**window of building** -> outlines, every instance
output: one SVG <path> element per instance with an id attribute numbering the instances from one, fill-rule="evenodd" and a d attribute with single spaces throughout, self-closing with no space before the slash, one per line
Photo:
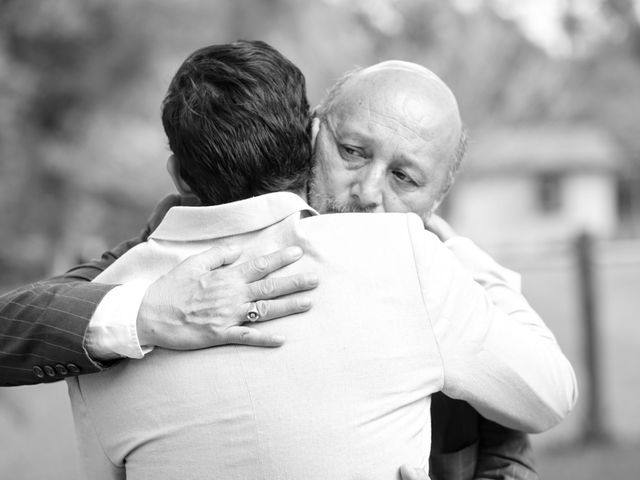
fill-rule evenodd
<path id="1" fill-rule="evenodd" d="M 544 173 L 539 176 L 538 181 L 538 201 L 540 210 L 547 213 L 551 213 L 559 211 L 561 207 L 561 179 L 559 174 L 553 173 Z"/>

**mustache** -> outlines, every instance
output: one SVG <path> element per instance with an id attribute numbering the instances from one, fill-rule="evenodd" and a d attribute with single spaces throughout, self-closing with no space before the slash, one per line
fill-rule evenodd
<path id="1" fill-rule="evenodd" d="M 330 201 L 326 201 L 325 206 L 326 213 L 372 213 L 376 207 L 371 205 L 362 205 L 356 202 L 340 203 L 333 200 L 328 200 Z"/>

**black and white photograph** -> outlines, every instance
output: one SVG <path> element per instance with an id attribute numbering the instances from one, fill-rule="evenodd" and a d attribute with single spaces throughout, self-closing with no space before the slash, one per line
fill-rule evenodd
<path id="1" fill-rule="evenodd" d="M 628 480 L 640 478 L 640 373 L 638 369 L 640 292 L 640 0 L 136 0 L 0 0 L 0 480 Z"/>

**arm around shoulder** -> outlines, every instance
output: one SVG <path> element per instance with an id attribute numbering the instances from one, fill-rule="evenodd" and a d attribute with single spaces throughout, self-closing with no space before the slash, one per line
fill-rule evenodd
<path id="1" fill-rule="evenodd" d="M 100 371 L 102 366 L 91 358 L 85 349 L 84 343 L 86 331 L 96 306 L 113 286 L 93 284 L 83 281 L 69 281 L 64 276 L 25 286 L 0 296 L 0 382 L 0 386 L 16 386 L 57 381 L 69 376 Z"/>
<path id="2" fill-rule="evenodd" d="M 574 406 L 577 398 L 577 386 L 574 371 L 559 347 L 553 335 L 525 300 L 516 302 L 519 307 L 508 313 L 502 311 L 495 305 L 490 296 L 472 277 L 445 246 L 433 235 L 423 230 L 421 224 L 416 224 L 412 235 L 423 297 L 440 350 L 444 367 L 444 393 L 451 397 L 467 401 L 484 416 L 508 427 L 530 432 L 543 431 L 560 422 Z"/>
<path id="3" fill-rule="evenodd" d="M 139 237 L 121 244 L 102 255 L 101 259 L 76 266 L 63 275 L 17 288 L 0 296 L 0 386 L 14 386 L 53 382 L 75 375 L 98 372 L 104 368 L 103 364 L 87 350 L 86 339 L 88 328 L 97 307 L 103 299 L 115 286 L 90 282 L 127 250 L 144 240 L 148 234 L 146 229 Z"/>
<path id="4" fill-rule="evenodd" d="M 21 287 L 0 296 L 0 386 L 13 386 L 52 382 L 81 374 L 98 372 L 104 368 L 103 363 L 114 356 L 101 357 L 101 351 L 92 351 L 91 332 L 90 327 L 97 307 L 116 285 L 89 283 L 116 260 L 134 246 L 145 241 L 171 207 L 180 204 L 180 198 L 176 195 L 168 195 L 157 205 L 144 229 L 139 236 L 120 244 L 113 249 L 104 253 L 101 258 L 74 267 L 63 275 Z"/>
<path id="5" fill-rule="evenodd" d="M 133 247 L 146 240 L 170 208 L 180 204 L 180 196 L 168 195 L 156 207 L 141 234 L 104 253 L 101 258 L 74 267 L 63 275 L 21 287 L 0 296 L 0 386 L 12 386 L 54 382 L 70 376 L 98 372 L 104 368 L 104 362 L 113 359 L 114 355 L 101 356 L 105 352 L 91 350 L 99 337 L 92 337 L 91 325 L 97 307 L 116 285 L 89 283 L 116 260 Z"/>

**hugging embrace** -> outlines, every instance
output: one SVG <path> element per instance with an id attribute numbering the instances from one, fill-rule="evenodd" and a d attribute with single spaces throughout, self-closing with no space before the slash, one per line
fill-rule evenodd
<path id="1" fill-rule="evenodd" d="M 186 479 L 385 479 L 406 478 L 477 478 L 502 469 L 514 478 L 535 478 L 525 433 L 543 431 L 560 422 L 575 405 L 577 390 L 574 371 L 549 330 L 520 293 L 518 276 L 500 266 L 469 240 L 457 236 L 433 212 L 452 184 L 464 153 L 465 135 L 454 95 L 436 75 L 422 66 L 394 60 L 350 72 L 336 83 L 319 106 L 310 113 L 303 74 L 281 54 L 263 42 L 239 42 L 202 48 L 188 57 L 173 78 L 162 107 L 162 119 L 172 153 L 167 165 L 180 196 L 170 197 L 137 245 L 126 244 L 94 267 L 102 271 L 91 285 L 116 286 L 94 301 L 83 335 L 94 373 L 67 378 L 87 479 Z M 181 293 L 195 277 L 218 272 L 246 272 L 242 265 L 262 266 L 262 274 L 243 280 L 269 287 L 228 305 L 219 318 L 235 317 L 228 325 L 201 323 L 201 331 L 222 334 L 203 345 L 194 328 L 157 320 L 163 316 L 179 318 Z M 217 290 L 229 289 L 218 281 Z"/>

